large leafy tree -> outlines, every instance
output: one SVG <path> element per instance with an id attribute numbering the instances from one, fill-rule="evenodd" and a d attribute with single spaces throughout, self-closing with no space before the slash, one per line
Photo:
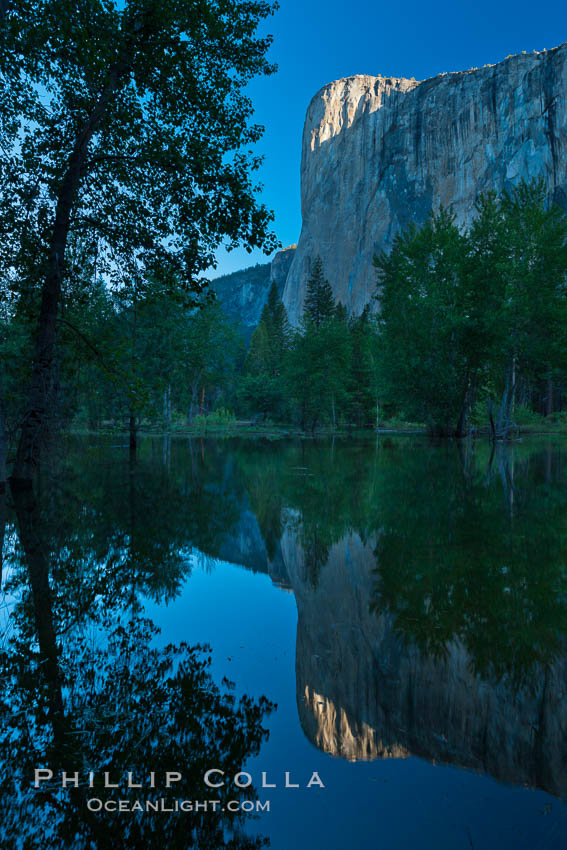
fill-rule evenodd
<path id="1" fill-rule="evenodd" d="M 426 420 L 436 430 L 446 434 L 461 430 L 470 379 L 470 371 L 462 335 L 463 311 L 462 260 L 466 251 L 464 239 L 449 212 L 442 209 L 430 217 L 420 230 L 414 226 L 397 238 L 390 255 L 382 254 L 375 262 L 379 272 L 379 285 L 381 341 L 381 392 L 407 413 L 421 421 Z"/>
<path id="2" fill-rule="evenodd" d="M 4 74 L 7 84 L 20 94 L 16 102 L 3 96 L 1 123 L 12 131 L 12 145 L 3 149 L 0 206 L 4 225 L 0 259 L 3 275 L 11 278 L 16 293 L 36 286 L 41 293 L 30 391 L 14 471 L 14 482 L 30 482 L 37 465 L 41 441 L 47 425 L 57 325 L 64 280 L 72 271 L 69 247 L 78 243 L 89 245 L 109 283 L 125 285 L 166 265 L 187 291 L 200 291 L 200 275 L 214 260 L 214 252 L 221 242 L 273 249 L 276 239 L 268 232 L 272 215 L 256 201 L 251 174 L 260 162 L 249 149 L 262 132 L 251 120 L 252 106 L 244 90 L 252 76 L 274 72 L 266 57 L 271 38 L 256 35 L 259 22 L 274 11 L 275 5 L 259 0 L 129 0 L 123 4 L 109 0 L 24 0 L 8 8 L 1 34 L 2 70 L 11 62 L 21 69 L 19 75 Z"/>
<path id="3" fill-rule="evenodd" d="M 567 218 L 561 209 L 548 202 L 544 181 L 525 182 L 499 198 L 493 192 L 479 199 L 476 217 L 467 232 L 459 231 L 450 213 L 442 210 L 430 218 L 421 229 L 414 227 L 397 238 L 390 255 L 378 257 L 381 340 L 381 391 L 385 398 L 442 433 L 462 435 L 466 430 L 466 419 L 475 397 L 499 398 L 498 411 L 490 401 L 490 419 L 493 437 L 506 437 L 512 426 L 512 413 L 518 385 L 531 386 L 547 381 L 547 405 L 552 406 L 552 376 L 564 374 L 567 255 Z"/>
<path id="4" fill-rule="evenodd" d="M 506 249 L 506 259 L 499 332 L 501 371 L 506 375 L 500 408 L 501 428 L 509 421 L 519 377 L 532 382 L 547 378 L 550 385 L 553 373 L 559 374 L 565 370 L 565 343 L 567 256 L 567 217 L 560 207 L 548 203 L 545 183 L 541 180 L 530 184 L 522 183 L 512 192 L 503 196 L 500 203 Z"/>

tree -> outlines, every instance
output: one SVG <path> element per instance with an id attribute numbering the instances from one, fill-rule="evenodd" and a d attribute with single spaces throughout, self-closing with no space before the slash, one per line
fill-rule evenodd
<path id="1" fill-rule="evenodd" d="M 431 428 L 442 434 L 462 434 L 470 401 L 470 366 L 463 344 L 463 283 L 462 264 L 466 249 L 466 243 L 455 223 L 453 215 L 443 208 L 429 218 L 421 229 L 414 226 L 396 238 L 390 255 L 383 254 L 374 260 L 379 272 L 378 297 L 380 302 L 381 392 L 402 410 L 419 421 L 427 421 Z"/>
<path id="2" fill-rule="evenodd" d="M 187 423 L 190 425 L 196 412 L 202 412 L 203 401 L 218 402 L 219 398 L 227 396 L 231 400 L 235 394 L 234 383 L 236 375 L 244 356 L 244 344 L 238 330 L 232 326 L 218 303 L 212 302 L 201 308 L 192 310 L 177 330 L 181 333 L 180 350 L 173 373 L 177 401 L 187 412 Z"/>
<path id="3" fill-rule="evenodd" d="M 69 764 L 96 765 L 97 772 L 115 770 L 119 776 L 138 764 L 141 774 L 149 763 L 157 776 L 173 764 L 186 764 L 178 791 L 187 799 L 196 795 L 205 772 L 213 763 L 233 777 L 247 759 L 256 755 L 267 736 L 263 718 L 275 707 L 264 698 L 236 697 L 229 681 L 216 684 L 211 675 L 211 652 L 205 646 L 171 645 L 156 647 L 159 629 L 143 615 L 139 596 L 179 593 L 179 581 L 172 588 L 171 573 L 188 572 L 177 535 L 187 542 L 193 517 L 208 494 L 193 494 L 185 476 L 176 484 L 145 468 L 151 474 L 140 494 L 147 500 L 152 480 L 163 488 L 158 499 L 131 515 L 142 534 L 136 534 L 129 520 L 123 529 L 121 523 L 131 510 L 123 496 L 124 488 L 95 487 L 80 513 L 51 489 L 47 508 L 35 502 L 34 493 L 15 491 L 14 502 L 18 524 L 18 541 L 12 553 L 11 587 L 19 593 L 11 614 L 11 639 L 1 650 L 0 712 L 5 720 L 0 734 L 2 809 L 10 809 L 8 798 L 15 793 L 18 801 L 0 827 L 3 847 L 14 848 L 34 843 L 40 829 L 46 830 L 59 848 L 136 848 L 161 842 L 172 848 L 231 846 L 243 850 L 258 850 L 266 841 L 245 835 L 242 812 L 231 814 L 225 806 L 229 798 L 249 799 L 255 789 L 236 790 L 227 784 L 219 793 L 219 815 L 212 819 L 204 812 L 193 813 L 190 831 L 170 806 L 154 819 L 134 811 L 127 819 L 111 814 L 91 819 L 85 812 L 88 798 L 103 793 L 96 778 L 93 792 L 85 780 L 72 789 L 33 789 L 28 779 L 39 762 L 57 774 Z M 209 509 L 223 512 L 227 507 L 216 491 L 208 496 Z M 89 472 L 106 477 L 105 465 L 94 464 Z M 148 798 L 158 799 L 164 789 L 148 789 Z M 125 576 L 132 578 L 131 593 L 124 594 Z M 138 791 L 124 789 L 133 803 Z M 147 533 L 147 522 L 155 521 L 154 533 Z M 17 753 L 17 767 L 6 754 Z M 115 463 L 111 475 L 121 474 Z"/>
<path id="4" fill-rule="evenodd" d="M 346 406 L 348 374 L 350 358 L 350 339 L 345 307 L 341 304 L 336 306 L 330 285 L 324 277 L 322 260 L 318 255 L 314 260 L 311 276 L 308 281 L 302 321 L 294 336 L 287 361 L 287 381 L 289 394 L 294 403 L 302 429 L 310 427 L 313 432 L 321 421 L 331 422 L 334 427 Z"/>
<path id="5" fill-rule="evenodd" d="M 68 272 L 68 247 L 75 238 L 89 241 L 98 254 L 100 271 L 112 282 L 131 280 L 165 266 L 176 273 L 180 288 L 198 293 L 204 285 L 199 275 L 214 262 L 214 251 L 223 240 L 272 250 L 277 242 L 268 229 L 272 214 L 256 202 L 250 174 L 260 163 L 247 149 L 261 135 L 261 128 L 249 122 L 253 108 L 243 89 L 254 75 L 274 72 L 265 55 L 272 39 L 256 37 L 257 24 L 276 8 L 264 0 L 128 0 L 124 5 L 100 0 L 42 0 L 12 5 L 6 14 L 2 46 L 20 66 L 29 100 L 20 128 L 20 137 L 3 164 L 3 183 L 0 204 L 8 239 L 1 247 L 4 272 L 42 289 L 29 397 L 13 473 L 14 484 L 29 486 L 39 460 L 40 445 L 47 428 L 57 324 L 63 282 Z"/>
<path id="6" fill-rule="evenodd" d="M 505 436 L 512 417 L 519 377 L 534 381 L 546 379 L 548 390 L 548 413 L 552 410 L 552 378 L 554 369 L 565 370 L 565 343 L 567 255 L 567 217 L 562 209 L 548 201 L 545 183 L 540 180 L 521 184 L 511 192 L 503 195 L 500 204 L 506 250 L 503 277 L 504 286 L 499 314 L 500 322 L 498 339 L 501 369 L 505 375 L 498 421 L 498 436 Z"/>
<path id="7" fill-rule="evenodd" d="M 260 321 L 251 338 L 249 351 L 246 359 L 245 370 L 240 389 L 240 400 L 248 410 L 260 410 L 265 418 L 270 414 L 281 417 L 283 412 L 286 392 L 284 377 L 286 355 L 290 342 L 290 331 L 288 317 L 275 282 L 272 282 Z"/>
<path id="8" fill-rule="evenodd" d="M 322 260 L 318 255 L 314 260 L 310 278 L 307 283 L 307 289 L 304 307 L 304 317 L 309 318 L 318 330 L 322 322 L 333 315 L 335 308 L 335 303 L 331 287 L 324 276 Z"/>
<path id="9" fill-rule="evenodd" d="M 374 351 L 375 343 L 375 331 L 368 304 L 359 317 L 353 317 L 350 323 L 350 333 L 352 349 L 350 367 L 348 375 L 348 402 L 349 420 L 360 426 L 374 424 L 377 413 L 375 355 Z"/>
<path id="10" fill-rule="evenodd" d="M 478 199 L 477 216 L 466 233 L 458 230 L 452 216 L 443 210 L 431 217 L 421 229 L 414 227 L 397 238 L 391 253 L 375 260 L 379 273 L 381 394 L 399 408 L 442 434 L 461 436 L 467 431 L 467 419 L 475 398 L 487 397 L 492 438 L 506 438 L 514 428 L 512 416 L 518 388 L 546 383 L 545 400 L 549 412 L 553 397 L 552 377 L 566 372 L 565 352 L 567 252 L 567 218 L 560 208 L 548 202 L 544 181 L 525 182 L 499 198 L 492 192 Z M 499 410 L 494 409 L 493 398 L 500 397 Z"/>
<path id="11" fill-rule="evenodd" d="M 309 317 L 305 318 L 300 329 L 296 332 L 287 361 L 287 375 L 288 391 L 295 404 L 296 410 L 302 429 L 310 428 L 313 432 L 320 423 L 329 422 L 335 427 L 346 409 L 348 398 L 348 377 L 351 354 L 351 342 L 347 323 L 332 315 L 318 327 Z"/>

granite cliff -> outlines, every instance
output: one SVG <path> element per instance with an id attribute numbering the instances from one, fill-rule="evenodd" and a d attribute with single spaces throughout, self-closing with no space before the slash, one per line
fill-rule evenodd
<path id="1" fill-rule="evenodd" d="M 567 206 L 567 43 L 550 51 L 512 56 L 493 66 L 437 76 L 425 81 L 359 75 L 332 82 L 316 93 L 308 109 L 303 135 L 301 173 L 302 232 L 282 296 L 293 324 L 300 318 L 311 261 L 319 253 L 336 297 L 352 312 L 360 312 L 375 290 L 374 253 L 390 249 L 395 235 L 412 221 L 422 223 L 432 209 L 441 204 L 452 207 L 461 225 L 471 220 L 477 195 L 491 189 L 501 192 L 523 179 L 543 176 L 554 199 Z"/>

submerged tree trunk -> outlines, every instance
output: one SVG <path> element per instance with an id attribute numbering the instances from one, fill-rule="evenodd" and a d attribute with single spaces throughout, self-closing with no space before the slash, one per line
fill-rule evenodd
<path id="1" fill-rule="evenodd" d="M 135 457 L 137 449 L 137 423 L 135 414 L 131 409 L 129 419 L 129 449 L 131 457 Z"/>
<path id="2" fill-rule="evenodd" d="M 39 533 L 39 515 L 37 503 L 31 490 L 23 491 L 16 486 L 12 490 L 18 525 L 20 543 L 24 552 L 31 590 L 35 623 L 42 663 L 41 670 L 49 689 L 49 712 L 54 734 L 54 738 L 60 752 L 65 748 L 68 742 L 67 727 L 63 706 L 62 683 L 59 665 L 59 652 L 54 622 L 52 598 L 49 580 L 49 566 L 44 553 L 45 549 Z"/>
<path id="3" fill-rule="evenodd" d="M 501 398 L 500 407 L 497 419 L 495 423 L 493 414 L 492 399 L 489 403 L 489 417 L 491 428 L 491 439 L 496 440 L 504 440 L 509 438 L 510 434 L 516 427 L 512 421 L 512 414 L 514 405 L 516 370 L 515 357 L 512 362 L 507 371 L 505 385 Z"/>

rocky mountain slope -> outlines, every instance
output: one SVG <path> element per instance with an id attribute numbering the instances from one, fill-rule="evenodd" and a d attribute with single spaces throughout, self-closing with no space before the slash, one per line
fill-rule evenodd
<path id="1" fill-rule="evenodd" d="M 245 333 L 250 334 L 259 322 L 263 308 L 266 302 L 270 286 L 275 280 L 280 296 L 282 294 L 295 249 L 294 245 L 275 254 L 271 263 L 261 264 L 227 275 L 221 276 L 211 281 L 211 287 L 228 317 L 241 325 Z"/>

